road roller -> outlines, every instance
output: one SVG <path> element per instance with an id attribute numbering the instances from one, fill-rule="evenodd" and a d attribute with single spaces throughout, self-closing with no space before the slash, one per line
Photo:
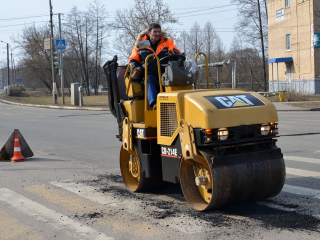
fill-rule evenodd
<path id="1" fill-rule="evenodd" d="M 211 88 L 207 66 L 207 88 L 199 89 L 197 85 L 198 71 L 197 59 L 199 55 L 204 55 L 208 67 L 207 56 L 203 53 L 197 53 L 195 60 L 186 60 L 185 55 L 177 55 L 167 56 L 164 74 L 160 70 L 161 60 L 154 54 L 150 54 L 145 62 L 151 57 L 158 63 L 158 70 L 160 90 L 157 97 L 157 109 L 150 108 L 147 98 L 147 64 L 144 65 L 144 78 L 137 80 L 132 79 L 132 65 L 122 66 L 117 65 L 117 55 L 103 66 L 108 82 L 108 96 L 110 111 L 117 120 L 119 133 L 115 136 L 122 142 L 120 153 L 120 170 L 125 185 L 128 190 L 134 192 L 143 192 L 156 187 L 158 182 L 168 182 L 180 184 L 185 199 L 192 208 L 198 211 L 204 211 L 217 208 L 237 202 L 257 201 L 275 196 L 282 190 L 285 179 L 285 166 L 281 149 L 276 146 L 278 134 L 278 119 L 276 107 L 266 98 L 255 92 L 249 92 L 239 89 L 225 89 Z M 151 47 L 147 40 L 139 43 L 139 48 L 146 48 Z"/>

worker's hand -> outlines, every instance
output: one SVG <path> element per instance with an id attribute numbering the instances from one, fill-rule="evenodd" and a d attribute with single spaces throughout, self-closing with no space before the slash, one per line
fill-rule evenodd
<path id="1" fill-rule="evenodd" d="M 171 56 L 175 54 L 175 52 L 173 50 L 169 50 L 167 53 L 167 55 Z"/>
<path id="2" fill-rule="evenodd" d="M 136 67 L 133 69 L 132 78 L 134 80 L 136 80 L 140 78 L 141 71 L 142 71 L 141 67 Z"/>

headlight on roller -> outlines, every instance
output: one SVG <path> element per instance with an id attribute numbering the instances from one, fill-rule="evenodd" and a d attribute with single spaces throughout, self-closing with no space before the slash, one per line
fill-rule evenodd
<path id="1" fill-rule="evenodd" d="M 229 136 L 229 132 L 228 128 L 220 128 L 218 129 L 203 129 L 204 134 L 204 138 L 203 139 L 205 143 L 208 143 L 218 141 L 222 141 L 227 140 Z"/>
<path id="2" fill-rule="evenodd" d="M 260 129 L 261 135 L 265 136 L 270 134 L 271 130 L 271 128 L 270 124 L 262 124 Z"/>
<path id="3" fill-rule="evenodd" d="M 228 128 L 219 128 L 218 131 L 218 139 L 222 141 L 225 140 L 229 139 L 228 138 L 229 133 Z"/>

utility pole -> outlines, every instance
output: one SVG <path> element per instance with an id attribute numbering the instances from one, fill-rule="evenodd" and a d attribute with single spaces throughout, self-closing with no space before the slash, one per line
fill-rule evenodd
<path id="1" fill-rule="evenodd" d="M 9 60 L 9 43 L 7 43 L 7 71 L 8 69 L 7 76 L 7 94 L 9 97 L 10 93 L 10 75 Z"/>
<path id="2" fill-rule="evenodd" d="M 60 50 L 60 68 L 61 84 L 62 101 L 62 105 L 66 104 L 65 103 L 64 98 L 64 81 L 63 64 L 63 53 L 61 48 Z M 62 39 L 61 36 L 61 13 L 58 14 L 59 18 L 59 37 L 60 41 Z"/>
<path id="3" fill-rule="evenodd" d="M 17 78 L 16 66 L 15 65 L 15 61 L 13 58 L 13 63 L 12 68 L 14 69 L 13 74 L 14 72 L 14 78 L 12 79 L 15 79 L 15 82 Z M 16 81 L 15 83 L 16 85 Z"/>
<path id="4" fill-rule="evenodd" d="M 11 71 L 12 84 L 13 88 L 15 84 L 14 74 L 14 70 L 13 65 L 14 67 L 13 62 L 13 58 L 12 47 L 11 49 L 11 68 L 12 66 Z"/>
<path id="5" fill-rule="evenodd" d="M 264 75 L 264 90 L 266 93 L 268 89 L 267 84 L 267 78 L 266 61 L 265 55 L 264 40 L 263 29 L 261 17 L 260 2 L 260 0 L 257 0 L 258 6 L 259 21 L 260 31 L 260 36 L 262 52 L 263 63 Z"/>
<path id="6" fill-rule="evenodd" d="M 50 47 L 51 55 L 51 59 L 52 75 L 53 87 L 52 91 L 53 95 L 53 104 L 57 104 L 57 96 L 56 87 L 55 74 L 53 54 L 54 43 L 53 32 L 53 16 L 51 0 L 49 0 L 50 14 L 50 18 L 51 36 Z"/>

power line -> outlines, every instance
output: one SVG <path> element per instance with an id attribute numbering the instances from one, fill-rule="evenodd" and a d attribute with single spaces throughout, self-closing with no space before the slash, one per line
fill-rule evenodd
<path id="1" fill-rule="evenodd" d="M 198 10 L 186 12 L 175 14 L 178 15 L 183 15 L 196 12 L 209 11 L 207 10 L 214 9 L 223 8 L 233 6 L 238 4 L 231 4 L 227 5 L 223 5 L 211 7 L 196 7 L 202 9 Z M 37 15 L 20 17 L 8 18 L 4 19 L 0 19 L 0 21 L 8 21 L 17 20 L 34 18 L 43 17 L 49 17 L 48 14 L 40 14 L 42 15 Z M 223 12 L 237 10 L 235 9 L 227 9 L 227 10 L 211 12 L 207 13 L 203 13 L 200 15 L 205 15 Z M 25 25 L 25 23 L 23 24 L 18 24 L 12 25 L 0 26 L 0 28 L 8 27 L 12 27 L 16 26 Z M 198 16 L 201 14 L 195 14 L 197 15 L 192 15 L 182 16 L 176 17 L 179 18 L 190 17 L 194 16 Z M 115 16 L 109 16 L 105 18 L 109 18 L 114 19 L 117 17 Z M 46 21 L 39 21 L 38 22 L 34 22 L 31 24 L 35 23 L 39 23 L 44 22 Z M 180 8 L 183 9 L 190 9 L 188 8 Z"/>
<path id="2" fill-rule="evenodd" d="M 195 16 L 199 16 L 202 15 L 200 16 L 211 14 L 224 12 L 236 10 L 238 9 L 236 8 L 232 9 L 229 9 L 221 11 L 206 13 L 198 14 L 194 15 L 182 16 L 177 18 L 191 17 Z"/>
<path id="3" fill-rule="evenodd" d="M 18 24 L 12 25 L 0 26 L 0 28 L 12 27 L 17 26 L 25 25 L 30 24 L 40 23 L 49 22 L 47 21 L 41 21 L 37 22 L 33 22 L 29 23 Z"/>
<path id="4" fill-rule="evenodd" d="M 182 8 L 176 8 L 171 10 L 177 10 L 192 9 L 206 8 L 210 8 L 213 7 L 212 5 L 210 6 L 202 6 L 196 7 Z M 227 5 L 222 5 L 214 6 L 214 7 L 218 8 L 223 7 L 235 5 L 239 5 L 237 4 L 225 4 Z"/>
<path id="5" fill-rule="evenodd" d="M 214 7 L 208 7 L 210 8 L 206 7 L 203 7 L 203 9 L 199 10 L 192 11 L 183 13 L 178 13 L 174 15 L 183 15 L 185 14 L 197 12 L 210 10 L 211 9 L 223 8 L 237 5 L 239 4 L 228 4 L 230 5 L 226 5 Z"/>
<path id="6" fill-rule="evenodd" d="M 18 17 L 12 18 L 0 19 L 0 21 L 7 21 L 18 20 L 30 18 L 44 17 L 47 16 L 48 18 L 48 14 L 44 14 L 40 15 L 29 16 L 23 17 Z"/>

